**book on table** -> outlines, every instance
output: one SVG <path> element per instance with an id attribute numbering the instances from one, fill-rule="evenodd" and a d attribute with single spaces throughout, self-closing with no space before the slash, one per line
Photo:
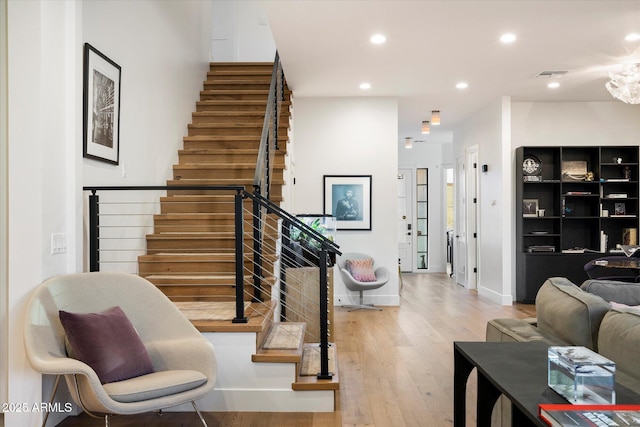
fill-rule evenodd
<path id="1" fill-rule="evenodd" d="M 593 405 L 551 404 L 539 404 L 539 417 L 550 426 L 555 427 L 586 427 L 617 426 L 640 427 L 640 405 L 633 404 Z"/>

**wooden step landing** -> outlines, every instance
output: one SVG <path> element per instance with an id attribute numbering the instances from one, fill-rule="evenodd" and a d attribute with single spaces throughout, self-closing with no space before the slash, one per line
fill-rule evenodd
<path id="1" fill-rule="evenodd" d="M 302 361 L 300 364 L 297 371 L 296 382 L 292 384 L 292 389 L 300 391 L 305 390 L 339 390 L 338 359 L 338 351 L 335 343 L 330 343 L 330 345 L 333 349 L 333 368 L 332 366 L 331 359 L 329 367 L 333 375 L 331 379 L 318 379 L 316 375 L 301 375 Z M 319 344 L 313 343 L 308 343 L 304 345 L 303 354 L 303 359 L 305 356 L 305 352 L 311 351 L 318 352 L 320 351 Z"/>
<path id="2" fill-rule="evenodd" d="M 233 323 L 227 320 L 223 321 L 219 320 L 192 321 L 192 324 L 201 332 L 255 332 L 260 333 L 269 330 L 272 323 L 273 315 L 277 303 L 272 301 L 267 301 L 263 302 L 253 302 L 245 312 L 248 322 L 246 323 Z"/>
<path id="3" fill-rule="evenodd" d="M 275 322 L 271 327 L 267 334 L 258 337 L 258 348 L 257 353 L 252 355 L 252 362 L 289 363 L 301 363 L 304 344 L 303 338 L 306 330 L 306 323 L 302 322 Z M 282 337 L 286 340 L 293 341 L 292 345 L 280 345 L 275 341 Z M 271 342 L 271 348 L 264 348 L 268 347 Z"/>

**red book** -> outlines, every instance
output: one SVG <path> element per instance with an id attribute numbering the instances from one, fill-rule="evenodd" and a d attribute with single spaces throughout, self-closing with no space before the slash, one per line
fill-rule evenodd
<path id="1" fill-rule="evenodd" d="M 539 404 L 539 417 L 550 426 L 555 427 L 589 427 L 612 426 L 640 427 L 640 404 L 585 405 L 575 404 Z"/>

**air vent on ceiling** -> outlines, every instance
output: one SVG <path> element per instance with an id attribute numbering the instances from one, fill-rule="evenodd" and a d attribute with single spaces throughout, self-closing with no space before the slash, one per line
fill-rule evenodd
<path id="1" fill-rule="evenodd" d="M 535 77 L 538 78 L 552 78 L 550 77 L 558 78 L 562 77 L 568 72 L 566 71 L 542 71 Z"/>

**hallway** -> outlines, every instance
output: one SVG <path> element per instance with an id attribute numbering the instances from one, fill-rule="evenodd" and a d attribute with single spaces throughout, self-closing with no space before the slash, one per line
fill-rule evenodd
<path id="1" fill-rule="evenodd" d="M 503 317 L 523 318 L 536 316 L 534 305 L 499 306 L 456 284 L 446 274 L 429 273 L 425 274 L 404 274 L 400 307 L 383 307 L 383 311 L 350 311 L 337 306 L 335 312 L 335 341 L 338 349 L 340 380 L 338 411 L 331 413 L 207 413 L 205 417 L 210 427 L 282 426 L 301 427 L 367 426 L 372 427 L 443 427 L 452 425 L 453 377 L 453 341 L 484 341 L 486 322 L 492 318 Z M 161 416 L 150 414 L 114 418 L 110 425 L 114 427 L 152 426 L 156 427 L 183 426 L 200 426 L 195 413 L 166 413 Z M 64 427 L 95 426 L 101 422 L 83 416 L 69 418 L 59 425 Z M 468 416 L 472 419 L 474 411 L 471 407 Z M 475 381 L 474 374 L 469 381 Z M 472 384 L 469 390 L 476 390 Z"/>

